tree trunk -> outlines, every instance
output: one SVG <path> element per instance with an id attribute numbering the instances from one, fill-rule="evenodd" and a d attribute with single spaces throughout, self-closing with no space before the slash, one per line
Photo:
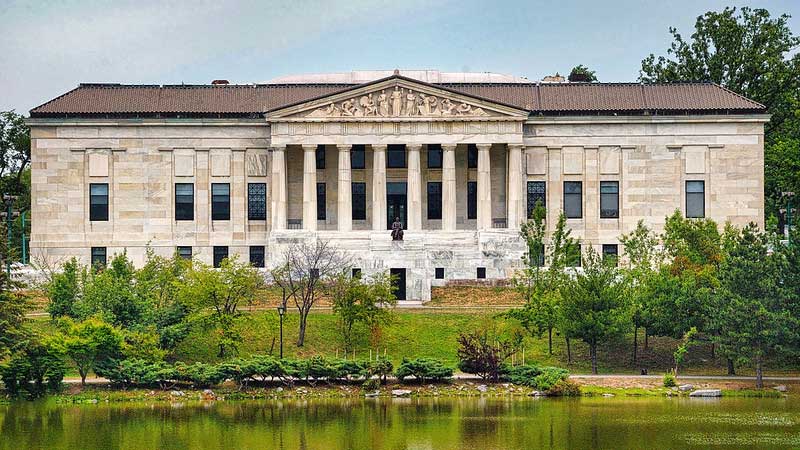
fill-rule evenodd
<path id="1" fill-rule="evenodd" d="M 571 364 L 571 351 L 570 340 L 567 336 L 566 341 L 566 345 L 568 361 L 568 364 Z"/>
<path id="2" fill-rule="evenodd" d="M 552 328 L 548 328 L 548 343 L 549 355 L 552 355 Z"/>
<path id="3" fill-rule="evenodd" d="M 736 375 L 735 370 L 734 363 L 732 359 L 728 358 L 727 361 L 727 374 L 730 376 Z"/>
<path id="4" fill-rule="evenodd" d="M 597 370 L 597 360 L 596 347 L 596 343 L 591 343 L 590 346 L 590 353 L 592 369 L 592 374 L 596 375 L 598 373 Z"/>
<path id="5" fill-rule="evenodd" d="M 715 359 L 715 345 L 712 341 L 711 346 L 711 359 Z"/>
<path id="6" fill-rule="evenodd" d="M 633 365 L 637 365 L 637 358 L 638 336 L 638 327 L 634 325 L 634 329 L 633 350 Z"/>
<path id="7" fill-rule="evenodd" d="M 761 389 L 763 388 L 763 375 L 762 362 L 760 357 L 759 356 L 756 360 L 756 388 Z"/>
<path id="8" fill-rule="evenodd" d="M 299 327 L 299 334 L 297 343 L 297 347 L 303 347 L 304 343 L 305 333 L 306 329 L 306 325 L 307 313 L 301 312 L 300 316 Z"/>
<path id="9" fill-rule="evenodd" d="M 223 358 L 225 353 L 224 350 L 224 344 L 221 343 L 218 345 L 219 347 L 218 357 Z"/>
<path id="10" fill-rule="evenodd" d="M 81 385 L 84 386 L 86 385 L 85 378 L 86 380 L 87 373 L 84 371 L 79 371 L 79 372 L 81 379 Z"/>
<path id="11" fill-rule="evenodd" d="M 648 343 L 649 345 L 648 336 L 648 331 L 645 327 L 644 332 L 644 350 L 648 350 Z"/>

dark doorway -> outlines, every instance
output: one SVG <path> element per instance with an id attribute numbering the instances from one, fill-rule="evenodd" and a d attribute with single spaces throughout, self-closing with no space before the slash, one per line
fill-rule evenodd
<path id="1" fill-rule="evenodd" d="M 389 270 L 392 277 L 392 284 L 395 291 L 395 295 L 397 300 L 406 300 L 406 269 L 400 268 L 393 268 Z"/>
<path id="2" fill-rule="evenodd" d="M 391 229 L 392 224 L 395 218 L 399 217 L 403 225 L 403 229 L 407 229 L 407 182 L 387 182 L 387 229 Z"/>

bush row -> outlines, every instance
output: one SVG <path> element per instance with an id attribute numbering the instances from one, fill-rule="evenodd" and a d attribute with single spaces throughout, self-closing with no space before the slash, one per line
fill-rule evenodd
<path id="1" fill-rule="evenodd" d="M 526 386 L 543 391 L 551 391 L 558 383 L 568 381 L 569 373 L 566 369 L 555 367 L 541 367 L 533 365 L 521 365 L 519 366 L 504 366 L 502 371 L 501 378 L 514 384 Z"/>

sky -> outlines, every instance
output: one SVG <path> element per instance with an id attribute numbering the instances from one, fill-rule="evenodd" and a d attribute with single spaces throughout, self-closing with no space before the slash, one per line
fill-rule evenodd
<path id="1" fill-rule="evenodd" d="M 800 35 L 800 0 L 618 0 L 503 1 L 451 0 L 297 0 L 293 1 L 251 0 L 178 1 L 162 0 L 68 0 L 62 1 L 0 0 L 0 110 L 16 109 L 21 114 L 85 82 L 107 82 L 137 84 L 205 84 L 215 79 L 226 79 L 234 83 L 256 83 L 291 74 L 403 68 L 503 73 L 535 80 L 556 72 L 565 73 L 580 63 L 596 71 L 600 81 L 636 81 L 642 59 L 651 53 L 664 54 L 672 39 L 668 31 L 671 25 L 688 37 L 698 16 L 706 11 L 744 5 L 767 8 L 774 16 L 788 12 L 792 30 Z"/>

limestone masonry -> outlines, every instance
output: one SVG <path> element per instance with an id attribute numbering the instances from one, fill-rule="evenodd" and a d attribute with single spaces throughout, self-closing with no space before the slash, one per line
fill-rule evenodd
<path id="1" fill-rule="evenodd" d="M 712 84 L 667 84 L 531 83 L 514 77 L 447 74 L 429 71 L 385 76 L 358 84 L 346 81 L 369 75 L 290 77 L 263 85 L 163 86 L 83 85 L 31 111 L 32 155 L 32 212 L 31 255 L 56 263 L 74 255 L 85 263 L 102 262 L 125 249 L 136 264 L 142 264 L 148 246 L 162 256 L 177 253 L 213 264 L 235 254 L 259 267 L 279 264 L 286 246 L 302 240 L 324 239 L 352 255 L 363 274 L 389 269 L 400 278 L 400 297 L 409 300 L 429 300 L 431 286 L 464 280 L 508 278 L 519 265 L 525 247 L 517 232 L 538 199 L 546 205 L 549 229 L 564 209 L 574 236 L 603 254 L 622 253 L 618 238 L 642 220 L 660 232 L 665 218 L 677 209 L 688 215 L 741 225 L 752 222 L 764 225 L 763 124 L 769 119 L 762 106 Z M 392 242 L 388 229 L 396 216 L 406 228 L 403 242 Z"/>

